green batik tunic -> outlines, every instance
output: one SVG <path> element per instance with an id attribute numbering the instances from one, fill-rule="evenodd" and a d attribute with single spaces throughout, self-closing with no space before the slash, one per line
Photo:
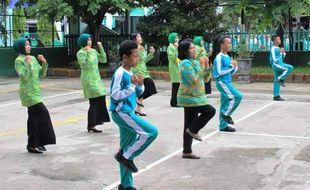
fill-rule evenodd
<path id="1" fill-rule="evenodd" d="M 141 75 L 145 78 L 151 78 L 149 74 L 149 71 L 147 70 L 146 63 L 152 59 L 154 57 L 153 54 L 149 53 L 150 54 L 146 55 L 146 52 L 142 46 L 139 49 L 139 61 L 136 67 L 133 68 L 132 71 L 134 74 L 138 74 Z"/>
<path id="2" fill-rule="evenodd" d="M 203 47 L 195 45 L 197 54 L 196 60 L 200 62 L 200 58 L 203 57 L 210 57 L 211 55 L 207 53 L 205 49 L 204 50 L 204 47 L 202 51 L 199 50 Z M 206 72 L 207 72 L 204 79 L 205 82 L 209 82 L 211 78 L 211 72 L 212 68 L 211 62 L 208 63 L 211 65 L 211 66 L 207 66 L 206 68 Z"/>
<path id="3" fill-rule="evenodd" d="M 178 66 L 178 57 L 177 59 L 178 53 L 177 49 L 171 42 L 167 49 L 167 54 L 169 63 L 169 67 L 170 81 L 173 83 L 180 83 L 180 74 Z"/>
<path id="4" fill-rule="evenodd" d="M 20 55 L 16 58 L 15 63 L 15 69 L 19 77 L 19 94 L 22 104 L 22 106 L 29 107 L 37 104 L 41 102 L 42 102 L 41 89 L 39 80 L 40 76 L 42 78 L 46 76 L 48 66 L 49 65 L 45 64 L 40 65 L 35 57 L 31 56 L 32 60 L 30 64 L 26 63 L 26 56 L 24 55 Z"/>
<path id="5" fill-rule="evenodd" d="M 106 54 L 103 48 L 100 48 L 100 53 L 99 53 L 94 49 L 91 48 L 88 52 L 82 48 L 78 51 L 77 56 L 78 62 L 80 66 L 81 70 L 81 80 L 84 96 L 87 98 L 94 98 L 102 96 L 106 94 L 106 90 L 102 81 L 101 78 L 98 65 L 98 61 L 102 63 L 107 63 Z"/>
<path id="6" fill-rule="evenodd" d="M 201 106 L 209 104 L 208 101 L 207 97 L 205 93 L 204 79 L 206 74 L 206 69 L 202 68 L 199 62 L 195 60 L 189 59 L 184 59 L 186 60 L 182 60 L 179 66 L 180 71 L 181 75 L 181 81 L 177 96 L 178 106 L 187 107 L 194 107 Z"/>

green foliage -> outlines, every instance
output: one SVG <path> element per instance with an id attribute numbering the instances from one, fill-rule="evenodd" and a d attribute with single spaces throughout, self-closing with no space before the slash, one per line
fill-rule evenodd
<path id="1" fill-rule="evenodd" d="M 53 35 L 52 33 L 53 29 L 52 24 L 55 24 L 47 19 L 48 18 L 42 17 L 38 19 L 37 25 L 37 29 L 38 39 L 42 41 L 42 43 L 46 46 L 51 46 L 53 41 Z M 56 36 L 56 31 L 54 31 L 54 35 Z"/>
<path id="2" fill-rule="evenodd" d="M 225 6 L 223 9 L 225 24 L 229 25 L 231 29 L 232 28 L 236 29 L 239 24 L 238 19 L 241 15 L 241 10 L 244 9 L 245 21 L 245 27 L 246 31 L 262 32 L 268 29 L 274 29 L 280 24 L 283 28 L 287 27 L 289 16 L 289 11 L 291 14 L 291 16 L 310 15 L 310 0 L 258 0 L 254 1 L 250 0 L 242 0 L 236 1 L 226 0 L 222 0 L 220 4 L 227 5 L 232 5 L 230 6 Z"/>
<path id="3" fill-rule="evenodd" d="M 248 46 L 245 39 L 241 39 L 241 40 L 238 45 L 237 50 L 238 58 L 251 58 L 253 57 L 253 53 L 248 50 Z"/>
<path id="4" fill-rule="evenodd" d="M 13 10 L 13 15 L 14 15 L 12 20 L 13 24 L 13 38 L 14 40 L 19 38 L 21 34 L 21 33 L 25 32 L 26 26 L 26 19 L 25 15 L 24 10 L 23 8 L 16 8 L 14 9 Z"/>
<path id="5" fill-rule="evenodd" d="M 204 35 L 207 41 L 211 41 L 225 29 L 220 27 L 222 16 L 216 12 L 216 4 L 211 1 L 200 0 L 190 1 L 186 1 L 172 0 L 168 1 L 164 0 L 158 0 L 154 6 L 154 12 L 150 15 L 146 17 L 142 17 L 138 26 L 138 30 L 142 33 L 146 41 L 160 45 L 167 45 L 167 37 L 169 33 L 173 32 L 177 32 L 181 34 L 182 38 L 191 37 L 198 35 Z"/>
<path id="6" fill-rule="evenodd" d="M 49 18 L 49 22 L 61 20 L 65 16 L 70 17 L 74 15 L 79 15 L 82 19 L 88 26 L 91 34 L 96 42 L 99 38 L 99 33 L 102 22 L 106 13 L 110 13 L 113 14 L 117 12 L 122 12 L 129 8 L 132 5 L 136 5 L 142 3 L 140 2 L 147 3 L 142 1 L 128 0 L 52 0 L 20 0 L 17 5 L 20 6 L 26 3 L 30 6 L 27 12 L 31 17 L 36 18 L 44 17 Z"/>

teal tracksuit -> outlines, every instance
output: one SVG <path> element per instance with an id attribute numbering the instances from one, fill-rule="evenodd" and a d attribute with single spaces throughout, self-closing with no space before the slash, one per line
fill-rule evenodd
<path id="1" fill-rule="evenodd" d="M 216 81 L 216 86 L 220 93 L 221 103 L 220 108 L 220 112 L 226 116 L 230 116 L 235 110 L 239 105 L 242 99 L 242 96 L 240 92 L 233 86 L 232 81 L 232 75 L 238 70 L 232 65 L 231 64 L 231 59 L 227 54 L 219 53 L 216 57 L 214 61 L 214 71 L 213 69 L 214 78 Z M 219 128 L 222 129 L 226 128 L 229 124 L 222 118 L 220 113 L 219 122 L 220 120 Z"/>
<path id="2" fill-rule="evenodd" d="M 110 90 L 111 96 L 110 110 L 112 113 L 112 118 L 114 122 L 118 125 L 120 134 L 120 147 L 123 151 L 123 156 L 127 159 L 132 160 L 139 155 L 154 141 L 158 134 L 157 128 L 151 124 L 141 118 L 134 113 L 136 106 L 137 97 L 143 94 L 144 86 L 135 85 L 131 83 L 132 72 L 127 71 L 123 67 L 119 67 L 116 71 L 112 79 Z M 121 183 L 124 188 L 133 187 L 133 181 L 132 172 L 122 165 L 120 163 L 120 171 Z"/>
<path id="3" fill-rule="evenodd" d="M 284 80 L 288 78 L 289 74 L 293 72 L 294 67 L 291 65 L 287 64 L 283 62 L 283 58 L 285 57 L 285 52 L 283 55 L 280 51 L 280 48 L 275 46 L 274 45 L 271 49 L 270 54 L 270 58 L 269 56 L 270 63 L 274 72 L 274 89 L 273 91 L 274 97 L 280 96 L 280 85 L 279 80 Z"/>

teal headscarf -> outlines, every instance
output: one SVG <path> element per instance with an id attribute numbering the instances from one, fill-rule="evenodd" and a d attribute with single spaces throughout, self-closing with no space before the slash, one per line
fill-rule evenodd
<path id="1" fill-rule="evenodd" d="M 83 33 L 83 35 L 82 33 L 78 39 L 78 43 L 79 47 L 82 47 L 80 48 L 87 46 L 88 37 L 89 38 L 91 38 L 91 35 L 86 33 Z"/>
<path id="2" fill-rule="evenodd" d="M 196 36 L 193 41 L 194 44 L 198 46 L 201 46 L 201 42 L 203 39 L 203 37 L 201 36 Z"/>
<path id="3" fill-rule="evenodd" d="M 171 44 L 175 43 L 176 38 L 179 34 L 174 32 L 172 34 L 171 32 L 168 36 L 168 39 L 169 43 L 173 43 Z"/>
<path id="4" fill-rule="evenodd" d="M 25 49 L 26 40 L 27 41 L 29 41 L 29 39 L 23 37 L 18 39 L 14 42 L 13 47 L 14 49 L 17 53 L 25 55 L 26 54 Z"/>

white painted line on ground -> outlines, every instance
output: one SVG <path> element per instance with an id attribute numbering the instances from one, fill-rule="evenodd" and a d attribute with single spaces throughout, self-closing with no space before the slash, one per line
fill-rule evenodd
<path id="1" fill-rule="evenodd" d="M 70 95 L 72 94 L 81 92 L 81 90 L 76 90 L 78 91 L 75 91 L 67 93 L 60 94 L 49 96 L 43 97 L 43 100 L 54 98 L 63 96 Z M 0 107 L 4 107 L 18 104 L 22 104 L 21 103 L 19 100 L 18 102 L 14 102 L 0 105 Z"/>
<path id="2" fill-rule="evenodd" d="M 304 102 L 300 101 L 302 102 L 294 101 L 278 101 L 277 104 L 282 104 L 284 105 L 289 103 L 292 104 L 310 104 L 310 102 Z M 245 99 L 241 101 L 250 102 L 259 102 L 266 103 L 271 101 L 269 100 L 249 100 Z"/>
<path id="3" fill-rule="evenodd" d="M 251 133 L 240 132 L 231 133 L 234 135 L 239 135 L 254 136 L 269 137 L 285 138 L 301 139 L 310 140 L 310 137 L 301 136 L 297 136 L 283 135 L 279 135 L 267 134 Z"/>
<path id="4" fill-rule="evenodd" d="M 276 102 L 272 101 L 274 102 L 271 102 L 268 104 L 253 112 L 240 119 L 234 122 L 236 123 L 240 122 L 254 115 L 270 106 L 274 104 Z"/>
<path id="5" fill-rule="evenodd" d="M 134 177 L 141 174 L 162 163 L 180 153 L 183 151 L 183 148 L 181 148 L 177 150 L 169 155 L 166 156 L 148 165 L 144 168 L 140 170 L 139 171 L 139 172 L 133 174 L 133 178 Z M 251 113 L 240 119 L 235 122 L 236 123 L 240 122 L 254 115 L 270 106 L 274 104 L 274 102 L 272 102 L 268 104 Z M 110 190 L 117 187 L 120 183 L 120 181 L 118 181 L 102 189 L 103 190 Z M 203 140 L 205 140 L 213 136 L 219 132 L 220 131 L 216 130 L 208 134 L 203 137 Z M 193 144 L 193 146 L 201 142 L 199 141 L 195 141 Z"/>
<path id="6" fill-rule="evenodd" d="M 270 93 L 262 93 L 252 92 L 254 93 L 247 92 L 243 92 L 241 91 L 242 94 L 246 96 L 253 96 L 257 95 L 262 96 L 268 96 L 272 98 L 273 96 L 272 92 Z M 302 95 L 294 94 L 287 94 L 284 92 L 282 92 L 283 96 L 284 97 L 288 96 L 293 97 L 299 96 L 297 97 L 303 97 L 310 98 L 310 96 L 308 95 L 300 94 Z M 211 97 L 215 98 L 216 95 L 216 97 L 220 95 L 221 94 L 217 91 L 214 92 L 213 91 L 211 95 L 207 95 L 209 99 L 209 97 Z M 256 87 L 255 90 L 257 90 Z"/>

